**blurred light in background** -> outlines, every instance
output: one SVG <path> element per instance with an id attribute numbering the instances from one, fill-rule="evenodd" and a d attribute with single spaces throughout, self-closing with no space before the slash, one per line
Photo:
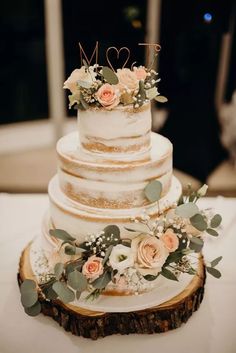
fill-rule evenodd
<path id="1" fill-rule="evenodd" d="M 207 23 L 211 23 L 213 18 L 212 14 L 210 13 L 205 13 L 203 16 L 205 22 Z"/>

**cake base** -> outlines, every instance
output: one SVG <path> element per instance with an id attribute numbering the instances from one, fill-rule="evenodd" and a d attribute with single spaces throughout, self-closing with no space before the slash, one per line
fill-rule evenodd
<path id="1" fill-rule="evenodd" d="M 53 318 L 56 321 L 67 331 L 73 332 L 72 334 L 95 340 L 99 338 L 114 334 L 129 334 L 133 333 L 144 334 L 160 333 L 180 327 L 182 323 L 186 323 L 194 311 L 198 309 L 203 298 L 204 293 L 205 275 L 205 269 L 202 256 L 199 260 L 198 270 L 198 274 L 194 276 L 191 282 L 181 293 L 170 300 L 160 305 L 143 310 L 135 311 L 131 312 L 111 313 L 92 311 L 69 304 L 63 304 L 60 300 L 49 301 L 39 298 L 42 308 L 42 313 Z M 18 279 L 19 286 L 25 279 L 32 279 L 36 280 L 31 268 L 30 261 L 30 245 L 28 245 L 22 253 L 20 260 Z"/>

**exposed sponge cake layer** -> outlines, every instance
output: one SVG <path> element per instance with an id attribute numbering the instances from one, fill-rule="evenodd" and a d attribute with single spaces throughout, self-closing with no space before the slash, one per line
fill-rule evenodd
<path id="1" fill-rule="evenodd" d="M 122 236 L 125 237 L 129 236 L 133 234 L 125 231 L 124 227 L 131 227 L 132 223 L 131 218 L 139 217 L 145 213 L 154 218 L 158 216 L 160 212 L 169 208 L 176 202 L 180 196 L 182 189 L 178 180 L 173 176 L 170 189 L 166 196 L 160 199 L 158 203 L 138 208 L 126 209 L 105 209 L 86 206 L 72 200 L 65 195 L 60 188 L 58 178 L 56 175 L 49 183 L 50 213 L 53 226 L 65 230 L 75 237 L 81 242 L 85 240 L 85 235 L 97 233 L 102 230 L 109 224 L 115 224 L 120 227 Z"/>
<path id="2" fill-rule="evenodd" d="M 119 164 L 119 160 L 113 161 L 100 156 L 94 153 L 89 153 L 77 147 L 80 145 L 76 132 L 62 138 L 57 145 L 57 149 L 59 160 L 59 171 L 58 171 L 60 187 L 67 196 L 85 205 L 101 208 L 129 208 L 145 206 L 150 203 L 145 196 L 144 190 L 148 182 L 155 179 L 161 181 L 163 190 L 161 195 L 164 196 L 168 193 L 171 183 L 172 173 L 172 145 L 168 139 L 158 134 L 151 133 L 151 148 L 147 154 L 145 160 L 137 160 L 130 163 L 128 154 Z"/>

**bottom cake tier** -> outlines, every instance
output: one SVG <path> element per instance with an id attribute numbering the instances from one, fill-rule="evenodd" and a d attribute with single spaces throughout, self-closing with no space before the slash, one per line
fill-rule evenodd
<path id="1" fill-rule="evenodd" d="M 46 300 L 41 294 L 39 289 L 39 301 L 41 304 L 41 312 L 45 315 L 50 316 L 62 326 L 67 331 L 71 331 L 74 335 L 95 339 L 113 334 L 148 333 L 153 333 L 164 332 L 178 327 L 187 321 L 194 311 L 198 309 L 203 298 L 205 278 L 205 269 L 202 256 L 199 256 L 197 263 L 197 273 L 193 276 L 188 276 L 188 281 L 184 276 L 179 278 L 178 282 L 167 281 L 159 284 L 159 290 L 132 296 L 111 296 L 101 295 L 98 300 L 91 304 L 83 304 L 83 299 L 66 305 L 59 300 Z M 35 272 L 35 262 L 39 262 L 37 266 L 41 268 L 41 271 L 46 270 L 45 264 L 38 248 L 36 239 L 23 251 L 20 261 L 18 279 L 19 285 L 26 279 L 32 279 L 40 286 L 40 274 Z"/>

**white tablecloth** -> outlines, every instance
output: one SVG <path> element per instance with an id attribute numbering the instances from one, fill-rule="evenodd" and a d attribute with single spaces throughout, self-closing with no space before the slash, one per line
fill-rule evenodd
<path id="1" fill-rule="evenodd" d="M 216 239 L 212 237 L 205 245 L 205 258 L 210 260 L 222 254 L 224 260 L 218 265 L 222 273 L 222 278 L 218 280 L 210 276 L 207 277 L 204 299 L 198 311 L 190 318 L 188 322 L 178 329 L 163 334 L 145 335 L 132 335 L 126 336 L 116 335 L 93 341 L 83 338 L 74 336 L 66 332 L 55 322 L 51 318 L 40 315 L 35 318 L 30 317 L 25 314 L 20 302 L 20 297 L 16 278 L 19 257 L 22 250 L 40 227 L 43 214 L 48 206 L 48 200 L 46 195 L 16 195 L 0 194 L 0 353 L 81 353 L 95 352 L 100 353 L 152 352 L 167 353 L 236 353 L 236 199 L 208 198 L 201 200 L 202 207 L 215 207 L 216 211 L 221 213 L 224 219 L 221 235 Z"/>

